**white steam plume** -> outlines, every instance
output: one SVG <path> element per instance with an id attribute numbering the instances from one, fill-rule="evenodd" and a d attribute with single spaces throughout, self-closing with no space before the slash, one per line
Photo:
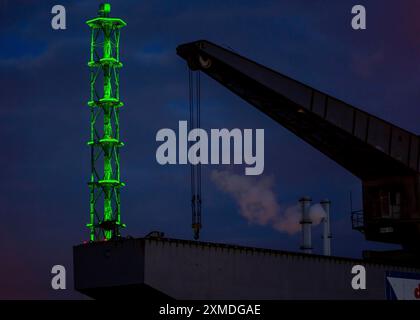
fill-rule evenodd
<path id="1" fill-rule="evenodd" d="M 211 179 L 217 186 L 221 190 L 232 196 L 239 207 L 240 214 L 250 223 L 254 223 L 260 225 L 269 225 L 278 231 L 287 233 L 291 235 L 300 231 L 301 227 L 299 223 L 301 218 L 300 205 L 289 206 L 284 211 L 277 201 L 275 194 L 273 190 L 274 181 L 273 177 L 258 177 L 238 175 L 228 171 L 213 170 L 211 173 Z M 319 224 L 325 215 L 322 205 L 316 204 L 310 207 L 310 216 L 314 225 Z"/>

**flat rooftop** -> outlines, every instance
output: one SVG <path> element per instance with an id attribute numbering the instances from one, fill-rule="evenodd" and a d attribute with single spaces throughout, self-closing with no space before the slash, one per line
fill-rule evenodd
<path id="1" fill-rule="evenodd" d="M 388 272 L 420 273 L 420 269 L 368 262 L 363 260 L 341 257 L 331 257 L 278 250 L 205 242 L 176 239 L 147 237 L 83 244 L 74 247 L 75 289 L 94 298 L 116 296 L 120 297 L 141 293 L 149 295 L 179 299 L 386 299 L 385 279 Z M 352 266 L 360 264 L 365 266 L 369 285 L 367 290 L 352 290 L 351 281 L 354 276 L 351 272 Z"/>

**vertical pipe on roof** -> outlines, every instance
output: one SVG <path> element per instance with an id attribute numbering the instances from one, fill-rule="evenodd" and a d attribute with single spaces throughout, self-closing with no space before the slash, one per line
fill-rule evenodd
<path id="1" fill-rule="evenodd" d="M 312 240 L 311 233 L 312 221 L 309 214 L 311 204 L 311 200 L 312 201 L 310 197 L 302 197 L 299 201 L 301 208 L 302 217 L 300 223 L 302 227 L 302 242 L 301 249 L 304 253 L 311 254 L 312 252 Z"/>
<path id="2" fill-rule="evenodd" d="M 323 252 L 325 256 L 330 256 L 331 254 L 331 238 L 332 238 L 330 226 L 330 206 L 331 202 L 327 199 L 323 199 L 320 203 L 322 207 L 325 212 L 325 216 L 323 219 Z"/>

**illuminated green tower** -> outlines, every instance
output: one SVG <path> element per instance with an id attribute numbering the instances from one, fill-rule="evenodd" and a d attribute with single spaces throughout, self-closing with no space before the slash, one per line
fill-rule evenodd
<path id="1" fill-rule="evenodd" d="M 91 148 L 91 176 L 89 184 L 90 192 L 90 221 L 87 225 L 90 230 L 90 241 L 96 241 L 114 239 L 120 237 L 120 229 L 126 226 L 121 223 L 120 198 L 120 188 L 125 185 L 120 181 L 120 163 L 119 150 L 124 144 L 120 141 L 119 124 L 119 111 L 123 104 L 120 100 L 119 91 L 119 71 L 122 66 L 119 57 L 120 29 L 126 25 L 123 20 L 109 17 L 111 5 L 106 3 L 100 5 L 97 17 L 86 22 L 91 29 L 90 59 L 88 63 L 90 70 L 90 99 L 88 103 L 91 112 L 90 125 L 91 132 L 88 144 Z"/>

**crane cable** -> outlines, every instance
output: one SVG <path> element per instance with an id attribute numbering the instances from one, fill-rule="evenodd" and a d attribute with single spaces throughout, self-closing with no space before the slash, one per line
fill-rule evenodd
<path id="1" fill-rule="evenodd" d="M 197 165 L 191 164 L 190 165 L 191 193 L 192 221 L 193 235 L 195 240 L 199 239 L 201 227 L 201 204 L 202 200 L 201 193 L 201 161 Z M 193 129 L 199 129 L 201 126 L 201 88 L 200 71 L 197 71 L 194 78 L 194 72 L 188 67 L 189 79 L 189 121 L 189 132 Z M 189 149 L 191 146 L 193 142 L 189 141 Z"/>

